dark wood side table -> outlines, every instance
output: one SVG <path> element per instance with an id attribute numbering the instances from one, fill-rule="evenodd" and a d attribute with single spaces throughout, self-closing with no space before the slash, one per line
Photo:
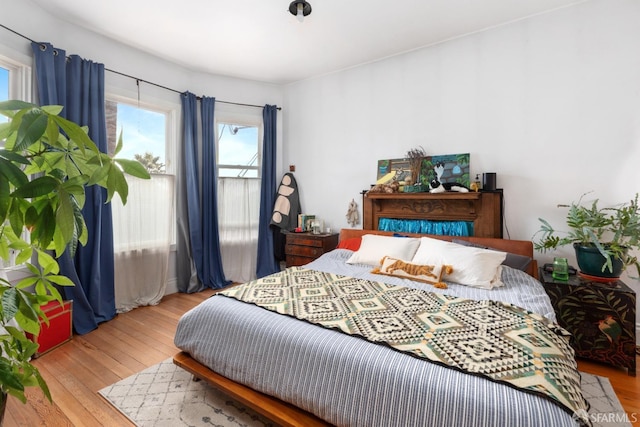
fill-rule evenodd
<path id="1" fill-rule="evenodd" d="M 323 254 L 337 248 L 339 236 L 337 233 L 327 234 L 313 234 L 309 232 L 303 233 L 286 233 L 286 240 L 285 248 L 286 264 L 287 267 L 304 265 L 314 260 Z"/>
<path id="2" fill-rule="evenodd" d="M 572 334 L 572 346 L 576 352 L 576 356 L 628 369 L 628 375 L 636 376 L 636 332 L 635 328 L 636 318 L 636 293 L 622 281 L 606 283 L 591 281 L 577 276 L 570 276 L 568 282 L 554 281 L 552 275 L 540 267 L 539 276 L 553 305 L 559 325 Z"/>

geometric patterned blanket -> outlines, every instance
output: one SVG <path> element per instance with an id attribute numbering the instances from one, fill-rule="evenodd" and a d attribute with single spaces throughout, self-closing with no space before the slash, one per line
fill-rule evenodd
<path id="1" fill-rule="evenodd" d="M 439 294 L 422 290 L 306 269 L 301 267 L 292 267 L 285 270 L 223 291 L 218 294 L 257 305 L 266 309 L 349 334 L 360 336 L 370 341 L 387 345 L 394 349 L 455 369 L 477 375 L 546 397 L 562 407 L 584 425 L 591 425 L 587 414 L 588 404 L 582 395 L 579 376 L 573 350 L 568 343 L 568 332 L 541 316 L 511 304 L 489 300 L 480 301 Z"/>

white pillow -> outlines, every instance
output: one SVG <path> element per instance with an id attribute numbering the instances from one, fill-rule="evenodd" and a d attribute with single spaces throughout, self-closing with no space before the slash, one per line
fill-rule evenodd
<path id="1" fill-rule="evenodd" d="M 443 280 L 454 282 L 464 285 L 486 289 L 497 287 L 505 285 L 501 282 L 501 264 L 506 258 L 506 252 L 465 246 L 432 238 L 422 237 L 420 241 L 420 245 L 411 262 L 415 264 L 438 264 L 449 265 L 453 268 L 453 272 L 443 276 Z"/>
<path id="2" fill-rule="evenodd" d="M 365 264 L 375 266 L 379 265 L 383 257 L 388 256 L 407 261 L 411 260 L 420 244 L 420 240 L 416 238 L 398 237 L 375 235 L 367 234 L 362 236 L 360 248 L 346 261 L 349 264 Z"/>

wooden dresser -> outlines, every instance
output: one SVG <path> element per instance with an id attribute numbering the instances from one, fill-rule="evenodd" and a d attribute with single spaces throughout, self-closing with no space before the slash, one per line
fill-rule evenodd
<path id="1" fill-rule="evenodd" d="M 337 248 L 339 237 L 338 233 L 332 234 L 314 234 L 306 232 L 304 233 L 287 233 L 285 249 L 286 263 L 287 267 L 304 265 L 314 260 L 323 254 Z"/>

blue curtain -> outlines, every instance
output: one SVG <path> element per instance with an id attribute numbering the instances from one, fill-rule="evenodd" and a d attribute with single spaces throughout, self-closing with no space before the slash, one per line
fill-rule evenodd
<path id="1" fill-rule="evenodd" d="M 473 221 L 441 221 L 419 220 L 380 218 L 378 226 L 378 230 L 413 233 L 439 235 L 460 236 L 473 236 Z"/>
<path id="2" fill-rule="evenodd" d="M 194 94 L 187 92 L 181 95 L 183 118 L 183 163 L 184 161 L 183 177 L 186 182 L 186 200 L 188 216 L 188 239 L 190 243 L 191 257 L 196 269 L 198 280 L 201 284 L 195 289 L 186 289 L 189 284 L 179 283 L 178 286 L 180 291 L 185 292 L 199 291 L 203 289 L 202 280 L 203 249 L 201 226 L 199 187 L 198 168 L 199 170 L 197 151 L 197 99 Z"/>
<path id="3" fill-rule="evenodd" d="M 224 275 L 220 250 L 217 201 L 217 180 L 214 113 L 215 109 L 215 98 L 207 97 L 202 97 L 201 102 L 202 134 L 202 150 L 203 154 L 202 165 L 202 203 L 203 233 L 204 260 L 203 269 L 203 281 L 209 288 L 220 288 L 228 285 L 232 282 L 226 280 Z"/>
<path id="4" fill-rule="evenodd" d="M 215 136 L 214 113 L 215 98 L 203 97 L 201 103 L 202 129 L 202 140 L 200 145 L 198 138 L 197 97 L 188 91 L 181 95 L 183 116 L 183 154 L 180 177 L 185 182 L 178 184 L 186 193 L 182 206 L 178 206 L 179 247 L 188 247 L 191 256 L 178 255 L 178 288 L 180 292 L 197 292 L 207 288 L 220 288 L 231 283 L 225 279 L 221 260 L 218 229 L 217 202 L 217 179 L 215 165 Z M 195 266 L 197 281 L 189 273 L 191 263 Z M 201 165 L 198 156 L 198 149 L 201 144 L 203 160 Z M 200 175 L 202 175 L 202 193 L 200 189 Z M 180 215 L 184 211 L 187 215 Z"/>
<path id="5" fill-rule="evenodd" d="M 270 223 L 273 212 L 277 188 L 276 176 L 277 112 L 277 106 L 269 105 L 265 105 L 263 112 L 263 120 L 264 130 L 261 188 L 261 190 L 258 244 L 258 255 L 256 273 L 257 277 L 260 278 L 279 271 L 279 264 L 276 259 L 274 249 L 274 230 L 270 227 Z"/>
<path id="6" fill-rule="evenodd" d="M 114 258 L 111 207 L 105 203 L 107 196 L 105 190 L 97 186 L 86 187 L 86 198 L 83 213 L 88 230 L 88 244 L 78 248 L 73 260 L 67 250 L 59 261 L 62 273 L 72 279 L 77 286 L 62 288 L 65 298 L 73 300 L 73 327 L 78 334 L 84 334 L 96 328 L 98 323 L 110 320 L 116 315 L 114 281 Z M 75 55 L 66 59 L 66 52 L 47 43 L 32 43 L 40 105 L 60 105 L 64 107 L 62 116 L 83 126 L 88 126 L 90 137 L 102 152 L 107 152 L 104 85 L 104 65 L 85 60 Z"/>

